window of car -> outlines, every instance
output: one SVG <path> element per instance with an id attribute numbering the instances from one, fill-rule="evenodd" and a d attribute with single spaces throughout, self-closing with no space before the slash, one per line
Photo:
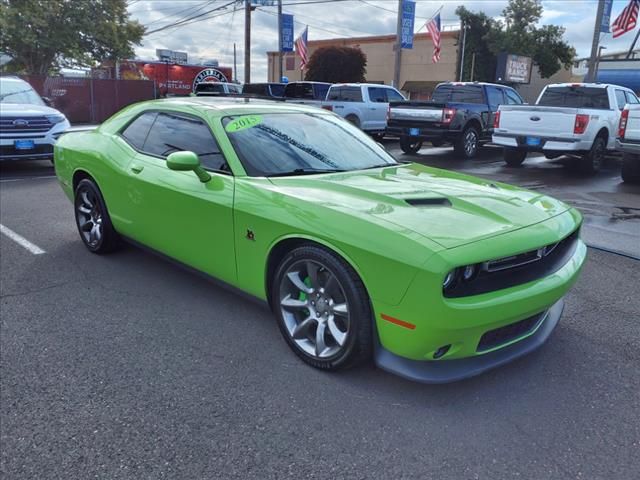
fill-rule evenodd
<path id="1" fill-rule="evenodd" d="M 379 87 L 368 87 L 368 91 L 369 97 L 371 102 L 378 103 L 388 103 L 386 89 Z"/>
<path id="2" fill-rule="evenodd" d="M 28 83 L 18 79 L 6 78 L 8 79 L 0 79 L 0 103 L 27 104 L 37 105 L 41 106 L 45 105 L 44 101 L 41 98 Z"/>
<path id="3" fill-rule="evenodd" d="M 493 107 L 497 107 L 504 103 L 503 90 L 496 87 L 491 86 L 487 86 L 488 104 Z"/>
<path id="4" fill-rule="evenodd" d="M 616 89 L 615 88 L 615 92 L 616 100 L 619 110 L 623 110 L 625 105 L 627 102 L 626 96 L 624 90 Z"/>
<path id="5" fill-rule="evenodd" d="M 298 175 L 317 172 L 356 170 L 397 164 L 394 158 L 362 131 L 330 113 L 271 113 L 260 115 L 230 116 L 223 119 L 225 131 L 248 175 L 253 176 Z"/>
<path id="6" fill-rule="evenodd" d="M 136 118 L 121 132 L 121 136 L 125 138 L 127 142 L 135 148 L 141 151 L 143 147 L 151 127 L 156 118 L 157 112 L 146 112 Z"/>
<path id="7" fill-rule="evenodd" d="M 404 101 L 405 99 L 398 91 L 392 88 L 387 88 L 386 91 L 387 97 L 387 101 L 390 102 L 400 101 Z"/>
<path id="8" fill-rule="evenodd" d="M 313 84 L 314 96 L 315 99 L 323 100 L 326 99 L 327 93 L 329 89 L 330 85 L 326 84 L 319 83 L 317 84 Z"/>
<path id="9" fill-rule="evenodd" d="M 195 88 L 195 94 L 202 93 L 225 93 L 225 85 L 221 83 L 198 83 Z"/>
<path id="10" fill-rule="evenodd" d="M 145 153 L 165 158 L 172 153 L 180 151 L 191 151 L 197 154 L 204 169 L 228 172 L 228 166 L 208 126 L 200 120 L 195 118 L 167 112 L 159 112 L 141 150 Z"/>
<path id="11" fill-rule="evenodd" d="M 229 93 L 237 94 L 241 94 L 241 88 L 239 85 L 233 84 L 227 84 L 227 87 L 229 91 Z"/>
<path id="12" fill-rule="evenodd" d="M 432 96 L 432 100 L 436 102 L 449 102 L 460 103 L 483 104 L 485 103 L 484 95 L 481 86 L 477 85 L 463 85 L 443 84 L 437 86 Z"/>
<path id="13" fill-rule="evenodd" d="M 308 99 L 313 99 L 314 97 L 313 88 L 312 84 L 306 83 L 291 83 L 286 85 L 285 90 L 285 95 L 287 98 Z"/>
<path id="14" fill-rule="evenodd" d="M 330 88 L 327 96 L 327 100 L 346 102 L 362 102 L 362 96 L 360 87 L 333 87 Z"/>
<path id="15" fill-rule="evenodd" d="M 510 89 L 505 89 L 504 92 L 507 103 L 507 104 L 512 105 L 519 105 L 524 103 L 522 98 L 514 91 Z"/>
<path id="16" fill-rule="evenodd" d="M 579 85 L 566 86 L 548 87 L 544 92 L 537 104 L 541 106 L 553 106 L 573 108 L 609 109 L 609 102 L 607 89 L 599 87 L 586 87 Z"/>
<path id="17" fill-rule="evenodd" d="M 271 84 L 270 87 L 270 93 L 271 95 L 276 97 L 280 97 L 284 95 L 285 87 L 284 85 L 280 84 Z"/>
<path id="18" fill-rule="evenodd" d="M 629 91 L 626 91 L 626 97 L 627 103 L 632 104 L 636 104 L 640 103 L 640 102 L 635 94 Z"/>

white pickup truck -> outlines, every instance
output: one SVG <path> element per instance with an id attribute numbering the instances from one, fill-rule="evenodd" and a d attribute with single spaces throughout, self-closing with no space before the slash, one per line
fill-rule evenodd
<path id="1" fill-rule="evenodd" d="M 528 152 L 543 152 L 547 158 L 555 158 L 564 155 L 578 157 L 577 167 L 583 172 L 594 173 L 599 170 L 607 151 L 615 151 L 615 140 L 622 109 L 626 103 L 637 103 L 638 99 L 631 89 L 614 85 L 590 83 L 565 83 L 548 85 L 542 91 L 535 105 L 501 105 L 494 119 L 493 143 L 504 147 L 504 161 L 511 166 L 519 166 L 525 159 Z"/>
<path id="2" fill-rule="evenodd" d="M 621 116 L 618 133 L 616 140 L 616 148 L 623 153 L 622 178 L 624 182 L 631 183 L 640 183 L 640 106 L 637 102 L 628 104 L 623 111 Z"/>
<path id="3" fill-rule="evenodd" d="M 386 128 L 386 119 L 389 102 L 398 101 L 405 101 L 405 97 L 393 87 L 379 84 L 357 83 L 332 84 L 327 93 L 326 101 L 322 103 L 322 108 L 333 111 L 366 132 L 375 135 L 383 135 Z"/>

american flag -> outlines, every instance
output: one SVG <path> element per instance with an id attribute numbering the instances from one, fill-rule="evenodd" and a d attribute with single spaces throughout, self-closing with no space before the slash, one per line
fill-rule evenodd
<path id="1" fill-rule="evenodd" d="M 441 25 L 440 12 L 436 16 L 427 23 L 427 28 L 431 36 L 434 46 L 432 58 L 432 62 L 436 63 L 440 60 L 441 44 Z"/>
<path id="2" fill-rule="evenodd" d="M 629 3 L 615 20 L 612 25 L 612 29 L 611 29 L 614 39 L 634 29 L 637 24 L 638 14 L 640 7 L 640 0 L 631 0 Z"/>
<path id="3" fill-rule="evenodd" d="M 303 70 L 306 65 L 308 61 L 307 37 L 308 35 L 308 25 L 303 32 L 295 41 L 295 48 L 296 52 L 300 55 L 301 59 L 300 65 L 300 69 Z"/>

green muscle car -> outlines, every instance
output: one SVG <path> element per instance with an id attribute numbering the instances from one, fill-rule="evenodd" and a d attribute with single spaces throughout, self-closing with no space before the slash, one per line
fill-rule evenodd
<path id="1" fill-rule="evenodd" d="M 564 296 L 576 280 L 587 252 L 580 238 L 581 214 L 565 204 L 542 194 L 421 165 L 397 163 L 378 143 L 333 113 L 312 107 L 257 100 L 194 97 L 146 102 L 127 107 L 93 131 L 65 134 L 55 146 L 55 169 L 63 189 L 73 204 L 80 238 L 92 253 L 111 253 L 123 239 L 147 247 L 267 302 L 288 345 L 302 360 L 320 369 L 338 370 L 373 358 L 380 368 L 414 380 L 437 383 L 469 377 L 525 354 L 543 344 L 560 320 Z"/>

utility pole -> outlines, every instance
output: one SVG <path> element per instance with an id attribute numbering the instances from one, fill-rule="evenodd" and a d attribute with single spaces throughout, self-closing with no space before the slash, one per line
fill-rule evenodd
<path id="1" fill-rule="evenodd" d="M 401 61 L 402 50 L 401 46 L 402 27 L 402 6 L 403 0 L 398 0 L 397 25 L 396 42 L 394 46 L 395 52 L 394 74 L 393 81 L 393 86 L 398 89 L 400 89 L 399 85 L 400 81 Z"/>
<path id="2" fill-rule="evenodd" d="M 244 83 L 249 85 L 250 81 L 250 63 L 251 51 L 250 53 L 251 45 L 251 0 L 245 0 L 245 35 L 244 70 Z"/>
<path id="3" fill-rule="evenodd" d="M 278 78 L 276 79 L 277 83 L 282 81 L 283 73 L 283 63 L 282 40 L 282 0 L 278 0 L 278 73 Z"/>
<path id="4" fill-rule="evenodd" d="M 461 82 L 463 81 L 464 59 L 465 55 L 466 33 L 468 27 L 464 22 L 462 25 L 462 44 L 461 55 L 460 64 L 459 81 Z"/>
<path id="5" fill-rule="evenodd" d="M 474 81 L 475 65 L 476 55 L 475 51 L 472 55 L 471 74 L 470 81 L 472 82 Z"/>
<path id="6" fill-rule="evenodd" d="M 236 82 L 238 81 L 237 76 L 237 63 L 236 48 L 236 44 L 234 41 L 233 48 L 233 56 L 234 74 L 233 72 L 234 81 Z"/>
<path id="7" fill-rule="evenodd" d="M 599 1 L 595 21 L 594 30 L 591 53 L 590 58 L 588 72 L 585 78 L 585 82 L 590 82 L 595 81 L 595 73 L 596 65 L 598 58 L 598 50 L 600 35 L 600 30 L 604 11 L 605 3 L 604 1 Z"/>

